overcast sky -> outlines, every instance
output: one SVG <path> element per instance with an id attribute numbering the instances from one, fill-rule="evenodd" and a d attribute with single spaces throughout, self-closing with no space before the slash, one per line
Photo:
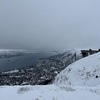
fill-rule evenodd
<path id="1" fill-rule="evenodd" d="M 100 0 L 0 0 L 0 48 L 24 48 L 28 49 L 41 48 L 100 48 Z"/>

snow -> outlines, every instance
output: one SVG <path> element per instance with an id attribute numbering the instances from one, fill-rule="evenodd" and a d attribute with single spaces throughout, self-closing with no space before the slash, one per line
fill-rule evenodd
<path id="1" fill-rule="evenodd" d="M 55 79 L 54 84 L 70 85 L 77 86 L 93 86 L 100 85 L 100 53 L 96 53 L 98 54 L 94 54 L 89 56 L 77 61 L 74 63 L 70 65 L 59 74 L 57 76 Z"/>
<path id="2" fill-rule="evenodd" d="M 2 72 L 2 74 L 12 73 L 16 73 L 20 71 L 16 69 L 13 70 L 5 72 Z"/>
<path id="3" fill-rule="evenodd" d="M 0 100 L 68 100 L 100 100 L 100 53 L 98 53 L 84 58 L 70 65 L 59 74 L 57 76 L 55 79 L 53 84 L 49 85 L 37 85 L 33 86 L 29 85 L 21 86 L 0 86 Z"/>
<path id="4" fill-rule="evenodd" d="M 0 87 L 0 100 L 67 100 L 65 99 L 72 100 L 100 100 L 100 86 L 96 87 L 84 87 L 86 88 L 80 87 L 71 87 L 51 85 L 46 85 L 48 86 L 4 86 Z"/>

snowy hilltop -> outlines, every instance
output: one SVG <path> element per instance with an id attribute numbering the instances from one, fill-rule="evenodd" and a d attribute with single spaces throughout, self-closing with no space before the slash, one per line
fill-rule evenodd
<path id="1" fill-rule="evenodd" d="M 100 85 L 100 53 L 96 53 L 98 54 L 91 55 L 80 60 L 75 62 L 74 63 L 70 65 L 59 74 L 57 76 L 55 79 L 54 84 L 70 85 L 75 86 L 93 86 Z"/>

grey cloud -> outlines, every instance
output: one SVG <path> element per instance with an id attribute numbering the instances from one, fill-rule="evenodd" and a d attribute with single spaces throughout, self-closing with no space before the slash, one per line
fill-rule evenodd
<path id="1" fill-rule="evenodd" d="M 100 8 L 100 2 L 99 0 L 93 1 L 95 0 L 1 0 L 0 3 L 0 47 L 7 48 L 33 48 L 100 48 L 99 44 L 100 40 L 99 38 L 100 30 L 100 12 L 99 14 Z"/>

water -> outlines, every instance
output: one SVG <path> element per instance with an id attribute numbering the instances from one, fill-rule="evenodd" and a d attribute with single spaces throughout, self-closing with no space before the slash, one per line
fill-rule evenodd
<path id="1" fill-rule="evenodd" d="M 50 54 L 38 53 L 32 53 L 30 54 L 26 54 L 23 56 L 16 57 L 6 58 L 0 59 L 0 72 L 5 71 L 11 70 L 14 69 L 19 69 L 28 67 L 34 65 L 38 62 L 39 58 L 43 58 L 51 56 Z"/>

